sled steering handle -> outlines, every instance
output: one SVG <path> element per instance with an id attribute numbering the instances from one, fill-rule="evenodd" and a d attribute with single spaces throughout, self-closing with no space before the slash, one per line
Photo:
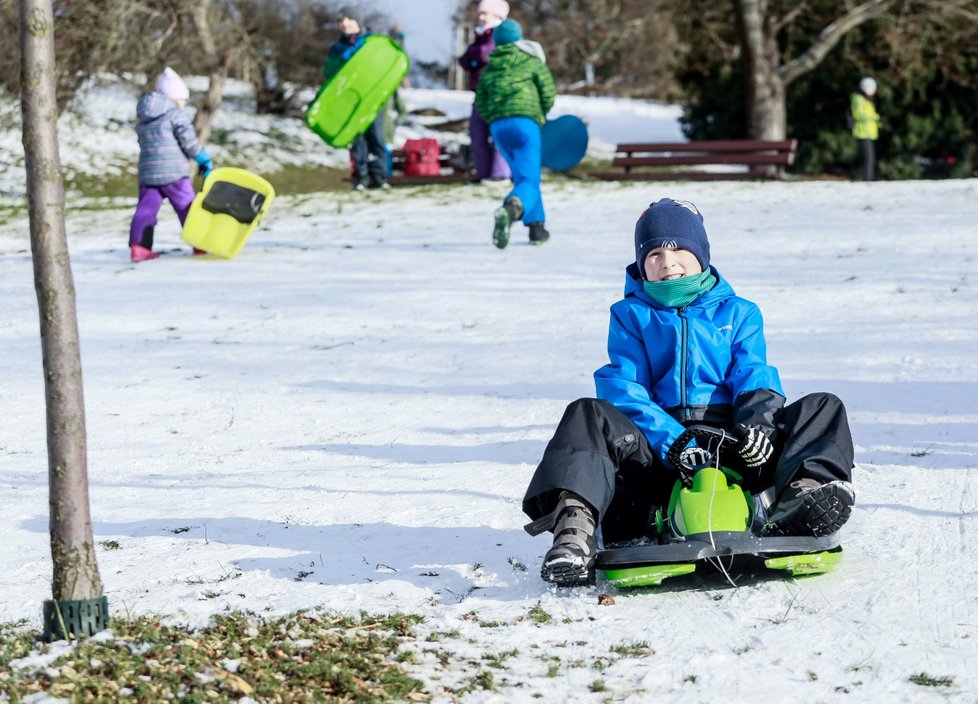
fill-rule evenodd
<path id="1" fill-rule="evenodd" d="M 668 456 L 671 465 L 682 472 L 683 464 L 680 457 L 681 453 L 690 443 L 694 439 L 699 438 L 712 441 L 717 449 L 725 445 L 731 445 L 737 441 L 736 437 L 721 429 L 706 425 L 697 424 L 687 427 L 679 436 L 669 449 Z"/>

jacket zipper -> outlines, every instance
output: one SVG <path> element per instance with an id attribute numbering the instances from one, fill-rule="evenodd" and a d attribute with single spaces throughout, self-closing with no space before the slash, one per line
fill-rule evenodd
<path id="1" fill-rule="evenodd" d="M 681 322 L 680 372 L 680 406 L 682 410 L 682 414 L 685 421 L 689 421 L 691 417 L 687 400 L 688 337 L 689 331 L 688 326 L 688 322 L 685 316 L 685 312 L 686 308 L 679 308 L 677 313 Z"/>

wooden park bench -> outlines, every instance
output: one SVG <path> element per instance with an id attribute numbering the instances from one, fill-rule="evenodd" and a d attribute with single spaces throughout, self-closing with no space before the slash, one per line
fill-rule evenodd
<path id="1" fill-rule="evenodd" d="M 392 154 L 392 167 L 393 173 L 389 180 L 392 186 L 403 185 L 420 185 L 438 183 L 463 183 L 473 178 L 472 171 L 465 166 L 461 157 L 450 153 L 442 145 L 438 159 L 440 173 L 423 175 L 413 174 L 409 175 L 404 173 L 406 161 L 406 152 L 402 149 L 393 149 Z"/>
<path id="2" fill-rule="evenodd" d="M 407 158 L 405 149 L 392 149 L 391 154 L 392 175 L 387 180 L 392 186 L 433 184 L 438 183 L 463 183 L 473 178 L 473 173 L 470 168 L 466 166 L 464 156 L 446 151 L 445 147 L 441 145 L 438 157 L 439 169 L 439 174 L 405 174 L 405 169 Z M 344 177 L 346 181 L 353 181 L 353 176 Z"/>
<path id="3" fill-rule="evenodd" d="M 632 143 L 618 144 L 611 166 L 622 170 L 591 172 L 592 176 L 605 180 L 694 180 L 784 178 L 785 167 L 794 162 L 797 139 L 779 141 L 759 140 L 724 140 L 677 143 Z M 726 168 L 719 170 L 693 169 L 680 170 L 675 168 L 693 166 L 741 166 L 747 168 L 738 170 Z"/>

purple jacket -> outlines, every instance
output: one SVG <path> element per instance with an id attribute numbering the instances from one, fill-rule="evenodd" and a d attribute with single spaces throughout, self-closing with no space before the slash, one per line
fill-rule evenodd
<path id="1" fill-rule="evenodd" d="M 137 134 L 140 147 L 138 182 L 140 186 L 162 186 L 188 176 L 188 160 L 197 156 L 203 148 L 198 139 L 189 116 L 180 109 L 175 102 L 161 93 L 150 92 L 143 95 L 137 104 Z"/>
<path id="2" fill-rule="evenodd" d="M 474 40 L 458 60 L 459 65 L 468 73 L 468 89 L 474 91 L 478 84 L 481 73 L 488 62 L 489 56 L 496 47 L 492 37 L 492 28 L 480 33 L 476 32 Z"/>

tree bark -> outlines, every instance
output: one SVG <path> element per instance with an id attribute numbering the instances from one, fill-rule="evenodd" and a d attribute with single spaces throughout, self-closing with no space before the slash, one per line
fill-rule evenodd
<path id="1" fill-rule="evenodd" d="M 779 73 L 780 57 L 775 36 L 767 25 L 766 8 L 768 3 L 764 0 L 734 0 L 740 33 L 742 50 L 745 58 L 748 101 L 748 134 L 753 139 L 781 140 L 785 138 L 787 121 L 786 114 L 785 85 Z"/>
<path id="2" fill-rule="evenodd" d="M 897 0 L 868 0 L 854 7 L 825 27 L 811 47 L 792 61 L 783 63 L 777 39 L 778 32 L 800 12 L 799 7 L 780 22 L 769 16 L 767 0 L 734 0 L 734 10 L 737 18 L 742 50 L 746 61 L 748 87 L 748 132 L 752 139 L 782 140 L 786 138 L 787 122 L 786 89 L 794 80 L 817 67 L 845 34 L 862 24 L 879 16 L 892 7 Z"/>
<path id="3" fill-rule="evenodd" d="M 21 99 L 31 243 L 35 285 L 38 300 L 46 405 L 51 547 L 53 567 L 52 595 L 56 601 L 91 599 L 102 595 L 103 588 L 96 561 L 89 509 L 84 402 L 74 287 L 67 246 L 64 218 L 64 190 L 58 146 L 53 10 L 51 0 L 20 0 Z"/>
<path id="4" fill-rule="evenodd" d="M 194 126 L 201 144 L 206 144 L 212 128 L 214 118 L 223 100 L 223 93 L 230 65 L 231 52 L 226 50 L 221 56 L 218 52 L 208 21 L 208 14 L 212 0 L 199 0 L 191 9 L 191 18 L 199 44 L 209 67 L 209 83 L 203 102 L 199 107 L 194 119 Z"/>

